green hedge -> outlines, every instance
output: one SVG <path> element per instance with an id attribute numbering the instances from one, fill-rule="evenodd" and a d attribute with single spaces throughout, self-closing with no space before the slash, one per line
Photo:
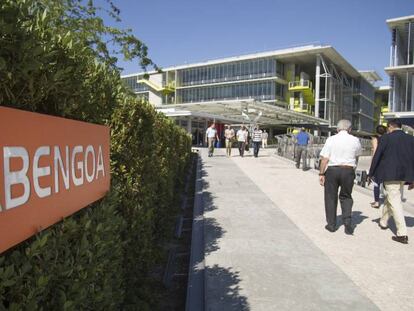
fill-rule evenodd
<path id="1" fill-rule="evenodd" d="M 70 32 L 56 22 L 56 13 L 53 9 L 59 1 L 18 0 L 3 0 L 0 5 L 0 105 L 107 125 L 111 127 L 111 153 L 112 189 L 106 198 L 97 202 L 8 251 L 0 256 L 0 310 L 150 310 L 153 306 L 152 291 L 146 284 L 148 273 L 160 257 L 160 246 L 167 234 L 176 196 L 188 163 L 191 143 L 188 135 L 169 120 L 155 111 L 151 105 L 137 100 L 123 85 L 118 71 L 98 59 L 95 52 L 85 41 L 81 32 Z"/>

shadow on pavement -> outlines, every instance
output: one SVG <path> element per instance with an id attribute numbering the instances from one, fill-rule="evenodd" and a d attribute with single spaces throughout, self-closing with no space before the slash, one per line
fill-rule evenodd
<path id="1" fill-rule="evenodd" d="M 352 214 L 352 224 L 355 226 L 357 226 L 361 224 L 364 220 L 368 218 L 368 216 L 363 215 L 363 213 L 359 211 L 353 211 Z M 338 215 L 338 220 L 339 218 L 338 225 L 337 223 L 338 228 L 343 225 L 342 215 Z"/>
<path id="2" fill-rule="evenodd" d="M 206 218 L 204 221 L 205 246 L 205 255 L 208 255 L 218 250 L 219 249 L 218 242 L 217 244 L 218 239 L 222 237 L 224 232 L 222 228 L 218 225 L 214 218 Z"/>
<path id="3" fill-rule="evenodd" d="M 231 268 L 227 269 L 221 267 L 217 265 L 210 267 L 206 267 L 206 272 L 209 278 L 214 278 L 214 287 L 208 288 L 209 292 L 209 295 L 213 295 L 220 298 L 210 302 L 209 306 L 209 310 L 244 311 L 250 310 L 250 308 L 246 297 L 239 295 L 240 287 L 237 285 L 240 281 L 239 272 L 233 272 Z"/>
<path id="4" fill-rule="evenodd" d="M 205 269 L 205 285 L 206 309 L 211 310 L 241 310 L 246 311 L 250 310 L 247 298 L 240 294 L 240 286 L 239 284 L 241 280 L 238 271 L 234 271 L 231 267 L 227 268 L 214 264 L 209 267 L 207 259 Z M 214 164 L 205 165 L 205 161 L 201 160 L 202 168 L 201 172 L 203 189 L 202 196 L 204 213 L 204 257 L 212 255 L 220 249 L 219 240 L 224 236 L 226 232 L 220 225 L 214 217 L 210 217 L 208 214 L 218 208 L 215 202 L 215 196 L 209 191 L 210 185 L 206 180 L 208 176 L 207 168 L 214 166 Z"/>
<path id="5" fill-rule="evenodd" d="M 397 236 L 397 230 L 393 217 L 390 217 L 389 224 L 388 222 L 389 230 L 391 230 L 395 236 L 396 234 Z M 406 226 L 409 227 L 414 227 L 414 217 L 406 216 L 405 215 Z M 378 218 L 373 220 L 371 221 L 379 224 L 380 218 Z M 379 227 L 378 229 L 380 229 Z"/>

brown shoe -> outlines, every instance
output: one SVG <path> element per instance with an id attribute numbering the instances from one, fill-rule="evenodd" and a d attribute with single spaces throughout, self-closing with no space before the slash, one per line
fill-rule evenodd
<path id="1" fill-rule="evenodd" d="M 399 242 L 403 244 L 408 244 L 408 236 L 393 236 L 392 239 L 393 240 L 397 242 Z"/>
<path id="2" fill-rule="evenodd" d="M 378 209 L 380 206 L 379 202 L 372 202 L 371 205 L 372 208 L 374 208 Z"/>

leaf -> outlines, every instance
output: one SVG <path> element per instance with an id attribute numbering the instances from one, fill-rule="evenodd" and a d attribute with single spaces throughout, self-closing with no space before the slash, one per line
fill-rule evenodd
<path id="1" fill-rule="evenodd" d="M 40 240 L 40 247 L 44 247 L 47 242 L 48 238 L 49 237 L 45 234 Z"/>
<path id="2" fill-rule="evenodd" d="M 14 279 L 8 279 L 10 280 L 2 281 L 1 285 L 2 283 L 2 286 L 7 287 L 9 287 L 15 284 L 16 282 L 16 280 Z"/>
<path id="3" fill-rule="evenodd" d="M 47 9 L 45 9 L 42 15 L 41 20 L 44 22 L 46 19 L 48 13 Z"/>
<path id="4" fill-rule="evenodd" d="M 14 265 L 11 265 L 7 267 L 3 273 L 2 278 L 2 279 L 6 280 L 11 278 L 14 273 Z"/>
<path id="5" fill-rule="evenodd" d="M 67 301 L 64 303 L 63 310 L 70 310 L 73 306 L 74 305 L 72 301 Z"/>
<path id="6" fill-rule="evenodd" d="M 37 281 L 37 285 L 38 287 L 42 287 L 46 286 L 48 282 L 48 278 L 45 276 L 40 276 L 38 280 Z"/>

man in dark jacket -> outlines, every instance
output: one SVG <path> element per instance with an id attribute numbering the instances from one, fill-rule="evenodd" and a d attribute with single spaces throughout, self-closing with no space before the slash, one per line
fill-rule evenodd
<path id="1" fill-rule="evenodd" d="M 387 229 L 390 216 L 393 216 L 395 222 L 397 227 L 397 235 L 391 238 L 395 241 L 406 244 L 408 243 L 408 239 L 406 226 L 400 194 L 400 187 L 407 182 L 413 184 L 414 180 L 414 137 L 404 133 L 401 129 L 402 126 L 399 120 L 395 119 L 388 122 L 388 126 L 389 134 L 383 135 L 381 140 L 373 157 L 369 173 L 369 177 L 375 180 L 376 183 L 383 183 L 387 194 L 382 216 L 379 222 L 380 229 Z"/>

